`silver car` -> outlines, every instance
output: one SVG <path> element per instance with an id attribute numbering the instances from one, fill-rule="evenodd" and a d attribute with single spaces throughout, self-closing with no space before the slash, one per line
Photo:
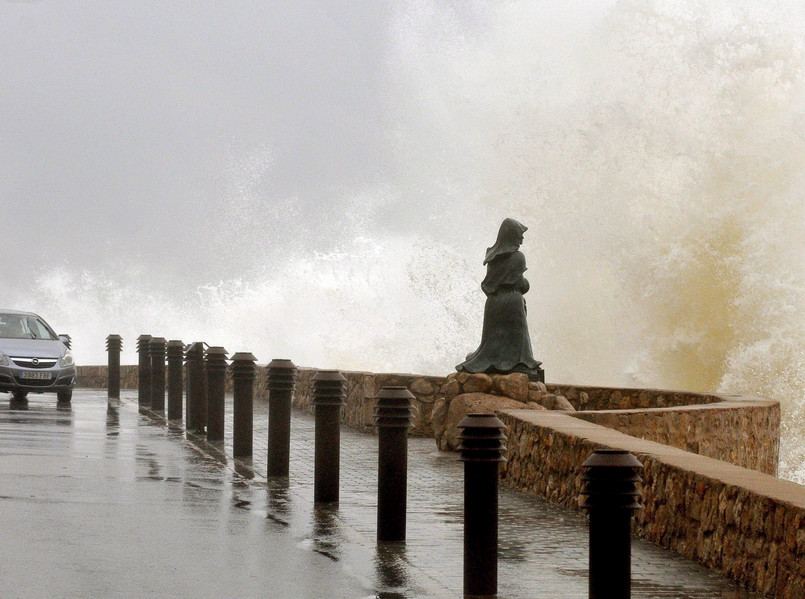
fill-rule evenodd
<path id="1" fill-rule="evenodd" d="M 58 402 L 70 402 L 72 398 L 72 390 L 76 382 L 76 370 L 72 353 L 69 348 L 69 336 L 56 334 L 50 326 L 39 316 L 34 313 L 8 310 L 0 310 L 0 392 L 11 393 L 15 400 L 24 400 L 31 393 L 56 392 Z"/>

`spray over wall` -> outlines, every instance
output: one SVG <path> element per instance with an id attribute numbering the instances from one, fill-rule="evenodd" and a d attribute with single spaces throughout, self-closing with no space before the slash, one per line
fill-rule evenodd
<path id="1" fill-rule="evenodd" d="M 364 180 L 326 187 L 331 200 L 314 204 L 294 195 L 276 196 L 271 187 L 282 146 L 231 147 L 221 162 L 221 219 L 199 232 L 215 248 L 217 276 L 204 279 L 208 262 L 188 261 L 189 276 L 177 277 L 157 263 L 117 256 L 107 270 L 70 266 L 43 271 L 31 289 L 5 289 L 2 303 L 35 309 L 72 335 L 81 362 L 103 362 L 103 339 L 110 332 L 121 333 L 130 359 L 138 333 L 214 342 L 232 351 L 252 351 L 262 360 L 290 356 L 296 363 L 347 369 L 448 373 L 478 344 L 483 306 L 481 260 L 503 218 L 511 216 L 530 226 L 522 249 L 529 263 L 529 320 L 535 357 L 543 361 L 549 381 L 581 384 L 632 385 L 764 395 L 781 401 L 783 409 L 782 475 L 805 483 L 805 267 L 805 89 L 802 9 L 794 3 L 629 1 L 593 3 L 472 2 L 392 2 L 384 23 L 384 105 L 378 114 L 384 135 Z"/>

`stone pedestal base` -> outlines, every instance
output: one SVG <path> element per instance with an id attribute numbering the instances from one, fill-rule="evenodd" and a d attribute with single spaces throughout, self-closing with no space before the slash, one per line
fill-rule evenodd
<path id="1" fill-rule="evenodd" d="M 503 375 L 459 372 L 448 376 L 434 403 L 430 421 L 439 450 L 455 450 L 459 445 L 457 425 L 467 414 L 478 412 L 491 412 L 504 409 L 557 410 L 574 411 L 575 409 L 566 398 L 548 393 L 544 382 L 531 380 L 536 374 L 515 373 Z"/>

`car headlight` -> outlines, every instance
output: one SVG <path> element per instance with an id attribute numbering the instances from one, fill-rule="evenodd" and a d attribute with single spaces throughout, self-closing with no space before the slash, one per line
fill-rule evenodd
<path id="1" fill-rule="evenodd" d="M 7 356 L 1 352 L 0 353 L 0 365 L 4 366 L 8 366 L 10 364 L 9 361 L 8 356 Z"/>
<path id="2" fill-rule="evenodd" d="M 74 365 L 73 355 L 71 351 L 67 350 L 63 357 L 61 358 L 60 365 L 62 367 L 66 367 Z"/>

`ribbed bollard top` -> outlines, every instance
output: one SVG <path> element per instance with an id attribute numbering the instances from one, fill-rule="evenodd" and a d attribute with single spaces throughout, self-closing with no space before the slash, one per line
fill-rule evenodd
<path id="1" fill-rule="evenodd" d="M 416 397 L 404 386 L 385 386 L 375 395 L 376 403 L 374 409 L 375 423 L 376 427 L 401 428 L 409 428 L 413 426 L 413 405 L 412 401 Z"/>
<path id="2" fill-rule="evenodd" d="M 112 351 L 117 352 L 121 351 L 122 347 L 122 336 L 115 334 L 110 334 L 106 340 L 106 351 L 108 352 Z"/>
<path id="3" fill-rule="evenodd" d="M 639 473 L 643 467 L 642 463 L 633 455 L 626 450 L 606 449 L 598 449 L 582 465 L 585 471 L 582 477 L 583 483 L 581 495 L 585 497 L 579 504 L 584 509 L 603 508 L 614 509 L 637 510 L 642 507 L 641 493 L 638 487 L 642 479 Z"/>
<path id="4" fill-rule="evenodd" d="M 293 391 L 296 380 L 297 366 L 289 359 L 273 359 L 267 366 L 267 373 L 266 388 L 272 391 Z"/>
<path id="5" fill-rule="evenodd" d="M 197 360 L 203 360 L 204 356 L 204 342 L 193 342 L 185 348 L 185 357 L 186 361 Z"/>
<path id="6" fill-rule="evenodd" d="M 221 346 L 212 346 L 207 349 L 205 354 L 206 360 L 206 364 L 205 366 L 207 371 L 226 371 L 227 365 L 226 361 L 227 357 L 227 352 L 225 348 Z"/>
<path id="7" fill-rule="evenodd" d="M 160 356 L 164 358 L 166 350 L 166 339 L 161 337 L 154 337 L 149 341 L 148 348 L 148 352 L 150 356 L 159 358 Z"/>
<path id="8" fill-rule="evenodd" d="M 502 457 L 507 448 L 503 442 L 506 438 L 502 431 L 507 427 L 494 413 L 470 413 L 456 426 L 464 431 L 457 437 L 462 441 L 458 448 L 461 454 L 459 460 L 467 462 L 505 462 L 506 458 Z"/>
<path id="9" fill-rule="evenodd" d="M 147 353 L 149 348 L 149 344 L 152 338 L 152 335 L 140 335 L 137 339 L 137 353 Z"/>
<path id="10" fill-rule="evenodd" d="M 65 340 L 63 342 L 65 346 L 69 349 L 71 349 L 71 336 L 63 333 L 62 337 L 65 337 Z"/>
<path id="11" fill-rule="evenodd" d="M 237 352 L 231 356 L 231 364 L 230 366 L 233 379 L 240 380 L 254 380 L 256 377 L 256 370 L 255 363 L 257 359 L 251 352 Z"/>
<path id="12" fill-rule="evenodd" d="M 168 340 L 166 347 L 167 356 L 169 360 L 176 359 L 182 359 L 184 354 L 184 343 L 180 340 Z"/>
<path id="13" fill-rule="evenodd" d="M 313 396 L 310 404 L 315 406 L 319 405 L 324 406 L 330 405 L 335 406 L 341 406 L 345 404 L 344 398 L 346 397 L 346 379 L 338 370 L 321 370 L 316 373 L 312 379 L 313 383 Z"/>

